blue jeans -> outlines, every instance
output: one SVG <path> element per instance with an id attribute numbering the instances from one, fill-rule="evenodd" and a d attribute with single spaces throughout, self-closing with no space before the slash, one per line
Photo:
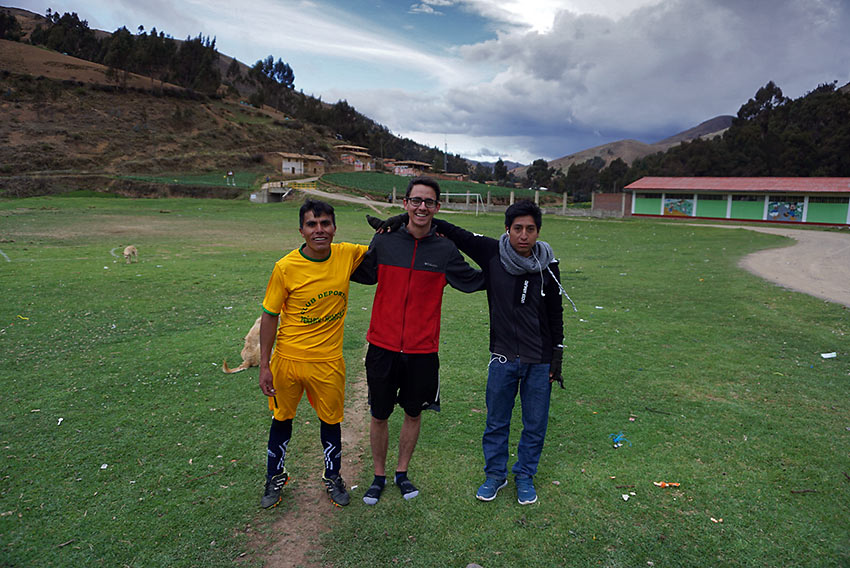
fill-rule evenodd
<path id="1" fill-rule="evenodd" d="M 549 378 L 549 363 L 535 364 L 521 363 L 519 359 L 510 361 L 493 353 L 489 367 L 486 394 L 487 418 L 482 444 L 485 461 L 485 476 L 499 480 L 507 478 L 510 424 L 516 396 L 519 389 L 521 405 L 523 428 L 518 446 L 517 460 L 512 469 L 513 474 L 522 477 L 533 477 L 536 473 L 543 446 L 547 428 L 551 389 Z"/>

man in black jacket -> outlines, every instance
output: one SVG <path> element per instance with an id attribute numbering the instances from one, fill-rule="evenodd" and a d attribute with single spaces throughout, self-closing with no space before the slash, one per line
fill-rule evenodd
<path id="1" fill-rule="evenodd" d="M 565 292 L 560 284 L 558 265 L 550 245 L 537 239 L 543 219 L 539 207 L 531 201 L 519 201 L 507 209 L 505 216 L 505 234 L 496 239 L 474 234 L 440 219 L 433 219 L 437 232 L 445 235 L 480 266 L 484 274 L 490 315 L 490 359 L 486 394 L 487 420 L 482 441 L 486 480 L 477 490 L 476 498 L 490 502 L 507 483 L 508 444 L 512 411 L 519 390 L 522 411 L 523 429 L 518 447 L 517 460 L 511 469 L 515 477 L 518 502 L 524 505 L 536 502 L 537 496 L 533 483 L 545 439 L 552 382 L 557 381 L 564 387 L 561 372 L 563 345 L 563 314 L 560 294 Z"/>

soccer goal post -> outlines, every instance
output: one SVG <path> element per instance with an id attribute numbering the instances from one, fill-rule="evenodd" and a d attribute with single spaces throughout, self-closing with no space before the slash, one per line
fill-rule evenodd
<path id="1" fill-rule="evenodd" d="M 450 207 L 467 209 L 471 210 L 474 202 L 475 214 L 478 215 L 480 210 L 486 210 L 482 199 L 481 194 L 472 192 L 456 193 L 447 193 L 441 192 L 441 198 L 443 199 L 444 205 Z M 453 197 L 457 199 L 452 199 Z"/>

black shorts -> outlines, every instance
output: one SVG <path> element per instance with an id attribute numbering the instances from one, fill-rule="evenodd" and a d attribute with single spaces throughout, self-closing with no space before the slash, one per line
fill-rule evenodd
<path id="1" fill-rule="evenodd" d="M 419 416 L 422 410 L 440 410 L 439 401 L 440 388 L 439 371 L 439 359 L 437 353 L 421 354 L 410 354 L 394 352 L 369 344 L 365 360 L 367 375 L 368 393 L 372 416 L 380 420 L 389 418 L 397 402 L 408 415 L 414 417 Z"/>

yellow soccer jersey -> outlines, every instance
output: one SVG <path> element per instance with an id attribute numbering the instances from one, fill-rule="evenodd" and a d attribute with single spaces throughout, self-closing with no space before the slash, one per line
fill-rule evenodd
<path id="1" fill-rule="evenodd" d="M 298 361 L 327 361 L 341 357 L 350 276 L 362 261 L 368 246 L 349 243 L 332 243 L 329 257 L 321 262 L 305 257 L 299 249 L 294 250 L 277 262 L 269 280 L 263 304 L 263 310 L 273 315 L 281 315 L 277 333 L 275 351 L 281 356 Z"/>

